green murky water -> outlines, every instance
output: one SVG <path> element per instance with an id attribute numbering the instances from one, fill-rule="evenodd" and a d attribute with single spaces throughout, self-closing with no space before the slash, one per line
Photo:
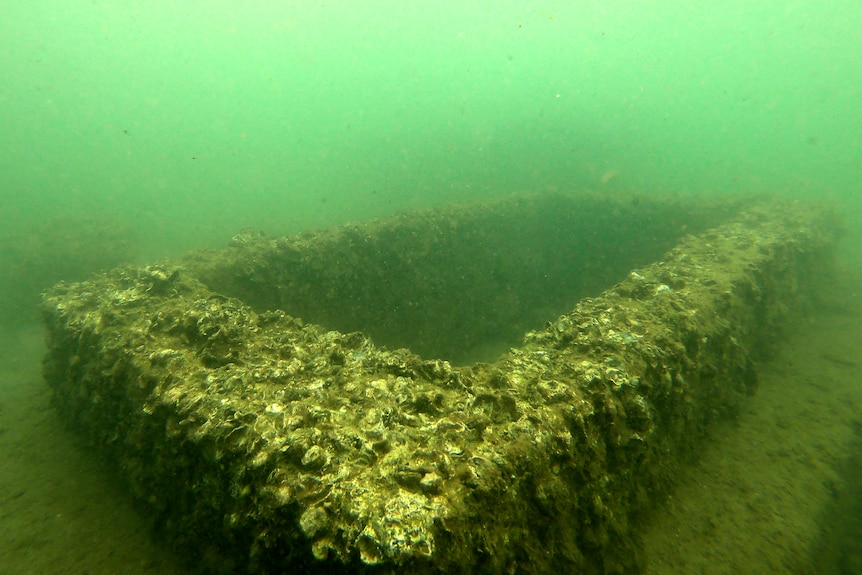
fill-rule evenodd
<path id="1" fill-rule="evenodd" d="M 44 2 L 6 2 L 0 25 L 0 142 L 1 292 L 38 291 L 47 283 L 125 259 L 149 260 L 203 246 L 218 246 L 247 226 L 279 234 L 454 200 L 524 191 L 592 189 L 605 192 L 755 194 L 763 192 L 833 198 L 860 212 L 862 114 L 857 109 L 862 87 L 862 6 L 855 2 L 630 2 L 361 3 L 211 2 Z M 0 315 L 13 322 L 21 305 L 11 295 Z"/>
<path id="2" fill-rule="evenodd" d="M 862 6 L 857 2 L 614 2 L 364 3 L 210 2 L 37 2 L 7 2 L 0 22 L 2 211 L 7 234 L 61 216 L 104 218 L 129 227 L 140 250 L 150 254 L 220 243 L 245 225 L 280 233 L 455 199 L 548 188 L 733 193 L 773 192 L 859 199 L 862 121 L 858 108 L 862 83 Z"/>

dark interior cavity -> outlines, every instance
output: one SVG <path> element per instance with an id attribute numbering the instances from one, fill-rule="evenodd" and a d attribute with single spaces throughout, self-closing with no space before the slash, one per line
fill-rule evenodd
<path id="1" fill-rule="evenodd" d="M 303 320 L 343 332 L 362 331 L 390 349 L 405 347 L 427 358 L 442 358 L 458 364 L 493 360 L 510 346 L 519 345 L 524 334 L 574 307 L 581 298 L 597 295 L 637 268 L 656 261 L 686 233 L 696 233 L 725 219 L 734 208 L 725 203 L 720 208 L 690 200 L 658 200 L 641 197 L 609 197 L 598 195 L 538 194 L 397 215 L 383 220 L 337 227 L 278 239 L 250 233 L 237 235 L 227 251 L 197 253 L 185 262 L 213 290 L 241 300 L 258 311 L 280 309 Z"/>

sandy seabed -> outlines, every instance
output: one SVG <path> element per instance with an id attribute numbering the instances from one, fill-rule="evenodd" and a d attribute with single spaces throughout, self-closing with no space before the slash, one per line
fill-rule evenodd
<path id="1" fill-rule="evenodd" d="M 817 306 L 789 325 L 773 355 L 759 364 L 760 387 L 737 418 L 714 425 L 697 462 L 682 471 L 677 489 L 650 515 L 644 533 L 648 575 L 693 574 L 862 574 L 862 261 L 843 257 L 836 278 L 824 279 Z M 188 573 L 124 492 L 115 471 L 79 438 L 64 428 L 50 405 L 50 393 L 39 372 L 44 349 L 40 325 L 0 336 L 0 575 L 55 574 L 119 575 Z"/>

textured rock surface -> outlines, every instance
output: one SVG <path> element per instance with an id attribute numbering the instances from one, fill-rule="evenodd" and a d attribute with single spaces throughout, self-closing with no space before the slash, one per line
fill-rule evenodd
<path id="1" fill-rule="evenodd" d="M 215 261 L 118 269 L 80 284 L 56 286 L 43 300 L 49 347 L 44 369 L 61 414 L 116 459 L 133 492 L 152 511 L 158 526 L 202 559 L 202 571 L 273 573 L 290 568 L 320 572 L 477 573 L 620 572 L 638 568 L 637 518 L 667 486 L 675 465 L 697 447 L 710 420 L 734 411 L 757 384 L 751 357 L 816 281 L 835 235 L 830 213 L 807 205 L 765 204 L 701 235 L 686 237 L 658 263 L 630 272 L 629 277 L 597 297 L 584 300 L 494 362 L 456 368 L 443 359 L 424 359 L 407 350 L 377 348 L 364 334 L 332 332 L 275 310 L 266 311 L 217 293 L 197 278 L 215 273 Z M 236 254 L 226 258 L 226 270 L 236 270 Z"/>

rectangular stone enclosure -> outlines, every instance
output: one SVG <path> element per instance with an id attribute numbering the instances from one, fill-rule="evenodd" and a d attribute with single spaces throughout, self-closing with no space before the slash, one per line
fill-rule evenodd
<path id="1" fill-rule="evenodd" d="M 242 232 L 225 250 L 193 253 L 181 261 L 115 269 L 78 284 L 58 284 L 42 297 L 48 347 L 43 370 L 61 417 L 106 452 L 160 531 L 206 573 L 623 573 L 643 569 L 637 523 L 671 485 L 673 472 L 703 442 L 710 420 L 733 414 L 757 386 L 754 362 L 828 273 L 837 229 L 834 213 L 824 206 L 767 199 L 746 202 L 552 193 L 515 196 L 412 213 L 280 238 Z"/>

